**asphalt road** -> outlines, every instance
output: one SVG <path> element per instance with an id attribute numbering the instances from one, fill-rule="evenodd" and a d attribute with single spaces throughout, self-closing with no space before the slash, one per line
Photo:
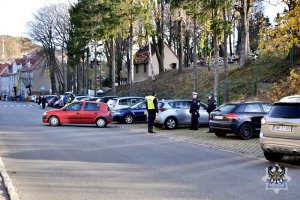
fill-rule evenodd
<path id="1" fill-rule="evenodd" d="M 207 147 L 192 143 L 174 140 L 146 133 L 141 130 L 135 131 L 135 125 L 129 126 L 114 124 L 102 129 L 94 125 L 88 126 L 70 125 L 51 127 L 42 123 L 41 118 L 43 110 L 29 104 L 6 102 L 0 102 L 0 141 L 1 155 L 7 171 L 20 197 L 24 200 L 122 200 L 162 200 L 167 199 L 174 200 L 178 199 L 228 200 L 239 199 L 243 200 L 264 199 L 299 199 L 300 169 L 293 166 L 288 166 L 288 175 L 292 178 L 286 191 L 281 190 L 277 195 L 273 190 L 266 190 L 262 177 L 266 175 L 265 169 L 273 164 L 261 159 L 255 158 Z"/>

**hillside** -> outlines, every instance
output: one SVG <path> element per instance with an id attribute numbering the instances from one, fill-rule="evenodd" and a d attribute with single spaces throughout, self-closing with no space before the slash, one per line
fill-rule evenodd
<path id="1" fill-rule="evenodd" d="M 22 37 L 16 37 L 4 35 L 0 35 L 0 59 L 0 63 L 6 63 L 4 62 L 11 63 L 15 58 L 24 57 L 22 56 L 32 52 L 38 48 L 38 46 L 30 41 L 29 39 Z M 3 46 L 4 48 L 4 53 L 3 50 Z"/>
<path id="2" fill-rule="evenodd" d="M 258 64 L 247 67 L 248 68 L 239 69 L 237 65 L 230 65 L 229 82 L 229 95 L 230 101 L 243 100 L 266 100 L 264 95 L 259 95 L 270 89 L 274 83 L 286 78 L 289 74 L 289 65 L 284 63 L 265 63 L 263 64 Z M 153 90 L 157 91 L 159 98 L 191 98 L 191 94 L 193 90 L 192 68 L 186 68 L 182 74 L 178 74 L 178 70 L 167 71 L 157 76 L 155 82 L 149 79 L 145 81 L 133 84 L 132 95 L 144 96 L 148 94 Z M 205 101 L 208 94 L 213 92 L 213 75 L 214 69 L 209 70 L 207 67 L 197 67 L 198 88 L 198 92 L 202 101 Z M 223 102 L 224 96 L 224 74 L 223 65 L 220 68 L 220 101 Z M 129 95 L 129 86 L 128 85 L 117 87 L 117 95 Z"/>

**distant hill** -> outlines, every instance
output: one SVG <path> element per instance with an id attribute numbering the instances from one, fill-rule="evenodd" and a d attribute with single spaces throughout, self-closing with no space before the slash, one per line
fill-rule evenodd
<path id="1" fill-rule="evenodd" d="M 16 37 L 5 35 L 0 35 L 0 63 L 6 63 L 4 62 L 10 63 L 15 59 L 21 57 L 24 55 L 28 54 L 38 49 L 40 47 L 39 46 L 31 42 L 28 38 L 20 37 Z M 4 48 L 4 53 L 3 51 Z"/>

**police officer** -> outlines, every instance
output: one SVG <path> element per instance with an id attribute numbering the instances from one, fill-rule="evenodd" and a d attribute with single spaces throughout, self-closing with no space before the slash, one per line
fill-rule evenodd
<path id="1" fill-rule="evenodd" d="M 211 94 L 208 96 L 208 100 L 207 111 L 210 117 L 210 113 L 217 108 L 216 107 L 217 104 L 213 94 Z M 209 126 L 209 131 L 206 133 L 211 133 L 210 127 Z"/>
<path id="2" fill-rule="evenodd" d="M 191 118 L 192 128 L 191 126 L 190 130 L 198 130 L 198 119 L 200 115 L 199 116 L 200 102 L 198 98 L 198 93 L 194 92 L 193 93 L 193 97 L 192 102 L 190 106 L 190 111 L 189 111 L 191 114 Z"/>
<path id="3" fill-rule="evenodd" d="M 148 133 L 156 133 L 153 130 L 154 121 L 156 116 L 156 113 L 158 113 L 158 102 L 156 96 L 156 92 L 152 92 L 150 96 L 147 96 L 145 97 L 147 102 L 146 104 L 146 108 L 148 113 Z"/>

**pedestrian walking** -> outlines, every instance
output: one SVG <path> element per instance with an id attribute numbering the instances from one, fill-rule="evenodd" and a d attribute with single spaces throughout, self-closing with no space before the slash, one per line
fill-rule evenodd
<path id="1" fill-rule="evenodd" d="M 216 107 L 217 104 L 213 94 L 211 94 L 208 96 L 208 100 L 207 111 L 209 115 L 210 118 L 210 113 L 217 108 Z M 211 130 L 209 126 L 209 131 L 206 133 L 211 133 Z"/>
<path id="2" fill-rule="evenodd" d="M 148 113 L 148 133 L 156 133 L 153 130 L 154 122 L 156 115 L 157 112 L 158 114 L 158 102 L 156 96 L 156 92 L 152 92 L 151 95 L 145 97 L 147 102 L 146 104 L 146 108 Z"/>
<path id="3" fill-rule="evenodd" d="M 45 108 L 47 101 L 45 97 L 46 96 L 42 96 L 41 102 L 42 104 L 42 109 L 46 109 Z"/>
<path id="4" fill-rule="evenodd" d="M 200 106 L 200 102 L 198 97 L 198 93 L 194 92 L 191 94 L 193 95 L 192 102 L 190 106 L 190 110 L 189 111 L 191 114 L 191 118 L 192 128 L 191 126 L 190 130 L 198 130 L 198 118 L 200 117 L 199 112 Z"/>

